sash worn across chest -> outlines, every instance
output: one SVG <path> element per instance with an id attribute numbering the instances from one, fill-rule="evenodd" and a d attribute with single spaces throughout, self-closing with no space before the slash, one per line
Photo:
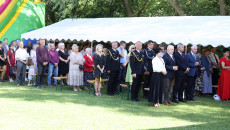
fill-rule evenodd
<path id="1" fill-rule="evenodd" d="M 110 56 L 111 56 L 112 59 L 116 61 L 119 60 L 119 56 L 116 56 L 116 51 L 113 57 L 113 53 L 112 55 L 111 51 L 108 51 Z"/>
<path id="2" fill-rule="evenodd" d="M 135 57 L 136 60 L 140 62 L 144 60 L 143 59 L 141 55 L 141 52 L 137 54 L 134 52 L 132 52 L 134 57 Z"/>

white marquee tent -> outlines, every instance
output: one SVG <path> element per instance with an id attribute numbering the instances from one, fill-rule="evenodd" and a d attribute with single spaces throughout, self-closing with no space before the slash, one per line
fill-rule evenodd
<path id="1" fill-rule="evenodd" d="M 226 47 L 230 47 L 230 16 L 181 16 L 175 17 L 143 17 L 121 18 L 98 18 L 76 19 L 66 19 L 48 26 L 26 33 L 22 34 L 21 37 L 23 39 L 41 39 L 39 38 L 50 40 L 84 40 L 94 41 L 92 40 L 108 42 L 109 41 L 119 41 L 123 40 L 127 42 L 134 42 L 138 41 L 145 42 L 149 40 L 157 41 L 155 42 L 160 43 L 162 42 L 178 44 L 176 43 L 182 43 L 186 45 L 190 43 L 195 45 L 199 44 L 204 46 L 209 45 L 215 46 L 222 45 Z"/>

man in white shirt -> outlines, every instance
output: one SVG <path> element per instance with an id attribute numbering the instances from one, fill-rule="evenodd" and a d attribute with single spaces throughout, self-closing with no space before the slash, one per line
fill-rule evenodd
<path id="1" fill-rule="evenodd" d="M 17 73 L 16 78 L 17 86 L 23 85 L 24 87 L 25 83 L 26 69 L 27 60 L 28 56 L 27 52 L 23 47 L 23 42 L 21 42 L 23 41 L 19 42 L 19 47 L 16 52 L 15 57 L 15 58 L 17 62 Z M 20 78 L 21 76 L 21 80 Z"/>
<path id="2" fill-rule="evenodd" d="M 216 53 L 216 48 L 212 47 L 211 50 L 211 54 L 210 52 L 209 58 L 211 62 L 213 70 L 212 79 L 212 83 L 213 85 L 217 85 L 218 84 L 219 76 L 219 72 L 220 66 L 219 61 L 219 57 Z"/>

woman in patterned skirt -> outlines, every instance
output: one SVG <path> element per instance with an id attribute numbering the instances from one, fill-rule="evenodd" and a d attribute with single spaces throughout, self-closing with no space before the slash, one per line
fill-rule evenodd
<path id="1" fill-rule="evenodd" d="M 81 53 L 79 53 L 78 48 L 79 47 L 75 44 L 73 44 L 72 49 L 74 51 L 70 54 L 70 58 L 69 71 L 67 84 L 70 85 L 74 86 L 73 91 L 83 91 L 80 88 L 81 85 L 83 85 L 83 70 L 80 70 L 79 66 L 82 65 L 84 65 L 85 60 Z"/>

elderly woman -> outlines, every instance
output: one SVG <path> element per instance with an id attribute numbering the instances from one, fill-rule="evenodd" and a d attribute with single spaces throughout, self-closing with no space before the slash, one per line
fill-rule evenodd
<path id="1" fill-rule="evenodd" d="M 59 69 L 58 69 L 58 73 L 61 77 L 62 76 L 68 75 L 69 71 L 69 62 L 70 58 L 68 53 L 66 49 L 65 51 L 65 47 L 64 43 L 60 43 L 58 44 L 59 50 L 58 52 L 59 56 L 59 61 L 58 68 L 61 68 Z"/>
<path id="2" fill-rule="evenodd" d="M 101 89 L 101 85 L 100 80 L 101 76 L 103 73 L 105 66 L 105 55 L 102 54 L 102 52 L 103 46 L 100 44 L 99 43 L 96 47 L 96 51 L 93 58 L 95 63 L 95 69 L 94 73 L 95 79 L 95 95 L 97 96 L 101 96 L 100 89 Z"/>
<path id="3" fill-rule="evenodd" d="M 125 82 L 130 83 L 128 84 L 132 84 L 133 80 L 132 74 L 131 73 L 131 69 L 129 61 L 131 52 L 135 50 L 135 46 L 134 45 L 130 45 L 128 51 L 129 49 L 129 52 L 127 56 L 125 65 L 129 64 L 128 65 L 126 74 L 126 78 Z"/>
<path id="4" fill-rule="evenodd" d="M 206 49 L 205 51 L 204 49 L 204 56 L 202 56 L 201 61 L 202 65 L 205 69 L 204 73 L 203 74 L 203 86 L 204 84 L 203 94 L 209 94 L 207 93 L 211 94 L 212 92 L 212 73 L 211 62 L 210 62 L 208 57 L 210 53 L 210 51 Z"/>
<path id="5" fill-rule="evenodd" d="M 80 65 L 84 65 L 85 60 L 81 53 L 80 53 L 77 45 L 75 44 L 73 44 L 72 48 L 73 52 L 70 55 L 70 63 L 69 67 L 68 82 L 67 80 L 68 85 L 70 85 L 74 86 L 73 91 L 83 91 L 80 88 L 81 85 L 83 85 L 83 70 L 80 70 Z"/>
<path id="6" fill-rule="evenodd" d="M 88 90 L 89 85 L 90 85 L 88 81 L 86 80 L 93 80 L 94 78 L 93 74 L 94 64 L 93 56 L 91 54 L 91 48 L 86 48 L 86 54 L 84 56 L 85 61 L 84 66 L 84 85 L 86 90 Z"/>

